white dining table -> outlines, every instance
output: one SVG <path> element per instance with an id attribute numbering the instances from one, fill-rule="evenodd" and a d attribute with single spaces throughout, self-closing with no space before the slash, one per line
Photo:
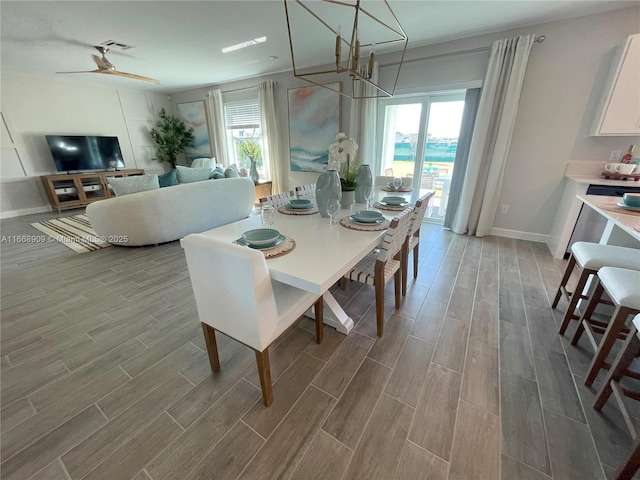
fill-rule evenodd
<path id="1" fill-rule="evenodd" d="M 281 256 L 267 259 L 267 265 L 272 279 L 318 295 L 323 295 L 325 304 L 324 321 L 344 334 L 348 334 L 354 326 L 353 322 L 328 289 L 379 244 L 386 231 L 360 231 L 347 228 L 337 223 L 329 225 L 329 220 L 318 213 L 310 215 L 289 215 L 278 212 L 272 227 L 295 241 L 295 249 Z M 260 215 L 254 214 L 248 218 L 207 231 L 201 234 L 223 241 L 233 242 L 241 237 L 242 233 L 255 228 L 263 228 Z M 356 203 L 350 209 L 341 209 L 335 218 L 340 219 L 356 211 L 365 209 L 365 205 Z M 389 220 L 400 212 L 386 210 L 378 210 Z M 378 191 L 373 203 L 378 199 L 394 193 Z M 410 202 L 413 192 L 401 194 Z"/>

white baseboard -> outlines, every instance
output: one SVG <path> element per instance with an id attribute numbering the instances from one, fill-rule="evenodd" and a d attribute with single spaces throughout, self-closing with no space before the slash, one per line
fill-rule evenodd
<path id="1" fill-rule="evenodd" d="M 10 218 L 27 215 L 39 213 L 43 213 L 52 211 L 52 208 L 49 206 L 43 206 L 39 207 L 35 207 L 26 209 L 14 210 L 10 211 L 0 212 L 0 219 Z"/>
<path id="2" fill-rule="evenodd" d="M 505 229 L 497 228 L 491 228 L 491 235 L 502 237 L 531 241 L 541 243 L 548 243 L 549 239 L 549 234 L 540 234 L 528 232 Z"/>

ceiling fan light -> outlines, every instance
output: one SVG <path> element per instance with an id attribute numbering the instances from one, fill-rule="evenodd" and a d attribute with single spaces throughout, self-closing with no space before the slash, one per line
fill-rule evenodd
<path id="1" fill-rule="evenodd" d="M 236 50 L 244 48 L 261 43 L 265 42 L 268 38 L 265 36 L 250 40 L 221 49 L 223 53 L 227 53 Z"/>

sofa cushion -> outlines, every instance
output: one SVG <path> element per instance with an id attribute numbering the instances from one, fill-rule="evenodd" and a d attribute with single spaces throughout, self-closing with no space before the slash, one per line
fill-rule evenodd
<path id="1" fill-rule="evenodd" d="M 171 169 L 171 170 L 165 173 L 158 176 L 159 184 L 160 188 L 165 187 L 178 185 L 177 174 L 175 169 Z"/>
<path id="2" fill-rule="evenodd" d="M 211 173 L 211 169 L 207 167 L 203 168 L 191 168 L 183 166 L 176 166 L 177 179 L 179 184 L 185 183 L 189 183 L 201 181 L 208 180 Z"/>
<path id="3" fill-rule="evenodd" d="M 218 179 L 225 178 L 224 170 L 221 166 L 217 166 L 211 173 L 209 178 L 212 179 Z"/>
<path id="4" fill-rule="evenodd" d="M 234 165 L 230 165 L 224 172 L 224 177 L 227 178 L 232 178 L 239 177 L 239 173 L 236 166 Z"/>
<path id="5" fill-rule="evenodd" d="M 126 177 L 108 177 L 107 181 L 113 190 L 116 196 L 120 196 L 157 189 L 159 188 L 159 180 L 157 174 L 149 174 L 145 175 L 138 175 Z"/>
<path id="6" fill-rule="evenodd" d="M 216 163 L 215 158 L 198 158 L 193 160 L 191 164 L 191 168 L 209 168 L 211 172 L 216 167 Z"/>

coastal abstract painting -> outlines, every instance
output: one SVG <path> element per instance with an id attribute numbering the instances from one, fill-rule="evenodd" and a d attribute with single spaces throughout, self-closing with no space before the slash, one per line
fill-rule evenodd
<path id="1" fill-rule="evenodd" d="M 209 131 L 208 120 L 204 101 L 196 101 L 192 102 L 182 103 L 177 104 L 178 115 L 183 120 L 187 127 L 193 128 L 194 138 L 194 143 L 192 148 L 188 149 L 186 153 L 193 154 L 203 157 L 211 157 L 212 155 L 209 137 Z"/>
<path id="2" fill-rule="evenodd" d="M 330 144 L 334 142 L 340 128 L 340 95 L 334 91 L 318 86 L 288 89 L 289 136 L 290 142 L 290 157 L 291 171 L 314 172 L 323 172 L 326 168 L 328 161 L 328 149 Z M 334 90 L 339 90 L 341 85 L 337 83 L 326 85 Z"/>

